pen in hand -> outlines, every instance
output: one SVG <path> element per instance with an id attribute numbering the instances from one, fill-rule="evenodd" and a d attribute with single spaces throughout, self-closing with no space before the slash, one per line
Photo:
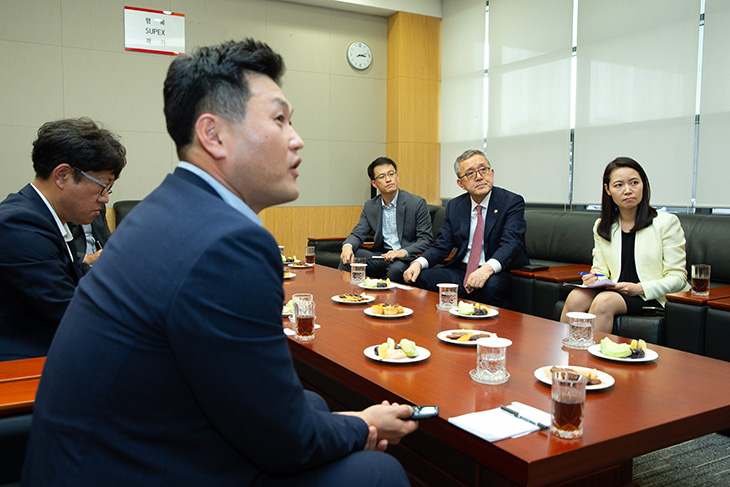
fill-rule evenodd
<path id="1" fill-rule="evenodd" d="M 579 275 L 588 275 L 591 273 L 589 272 L 579 272 Z M 604 274 L 596 273 L 595 276 L 600 277 L 605 277 L 605 275 Z"/>

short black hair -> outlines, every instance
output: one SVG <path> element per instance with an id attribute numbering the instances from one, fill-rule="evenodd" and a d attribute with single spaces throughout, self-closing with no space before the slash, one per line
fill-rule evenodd
<path id="1" fill-rule="evenodd" d="M 179 152 L 192 142 L 195 123 L 200 115 L 207 112 L 219 115 L 231 122 L 244 120 L 247 101 L 251 97 L 246 75 L 256 73 L 266 75 L 278 84 L 285 69 L 283 58 L 266 44 L 249 38 L 241 42 L 229 41 L 215 46 L 201 47 L 191 54 L 176 58 L 170 65 L 164 85 L 164 110 L 168 132 L 174 141 Z"/>
<path id="2" fill-rule="evenodd" d="M 65 163 L 83 171 L 98 171 L 111 170 L 117 180 L 126 163 L 126 150 L 120 141 L 118 136 L 87 117 L 73 119 L 65 119 L 44 123 L 37 132 L 37 139 L 33 142 L 32 159 L 36 177 L 43 180 L 48 179 L 56 167 Z M 77 182 L 83 176 L 75 171 L 75 178 Z"/>
<path id="3" fill-rule="evenodd" d="M 397 173 L 397 166 L 395 162 L 391 159 L 387 157 L 379 157 L 371 162 L 367 169 L 367 172 L 370 179 L 373 180 L 375 179 L 374 171 L 376 167 L 383 165 L 392 165 L 394 169 Z"/>
<path id="4" fill-rule="evenodd" d="M 653 220 L 657 215 L 657 210 L 650 206 L 650 200 L 651 192 L 648 177 L 642 166 L 638 162 L 631 158 L 627 157 L 618 157 L 606 165 L 603 176 L 602 195 L 601 218 L 597 229 L 597 233 L 606 240 L 611 241 L 611 228 L 614 222 L 618 221 L 620 214 L 619 210 L 612 198 L 606 191 L 604 185 L 610 186 L 610 180 L 611 174 L 614 170 L 622 168 L 630 168 L 635 170 L 639 173 L 643 186 L 642 200 L 638 203 L 634 227 L 630 232 L 635 232 L 651 225 Z"/>

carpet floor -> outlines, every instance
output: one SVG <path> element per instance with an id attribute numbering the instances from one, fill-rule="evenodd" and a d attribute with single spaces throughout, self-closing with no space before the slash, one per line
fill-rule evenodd
<path id="1" fill-rule="evenodd" d="M 719 434 L 711 434 L 635 458 L 633 464 L 633 480 L 642 487 L 678 487 L 682 486 L 701 487 L 730 487 L 730 437 Z"/>

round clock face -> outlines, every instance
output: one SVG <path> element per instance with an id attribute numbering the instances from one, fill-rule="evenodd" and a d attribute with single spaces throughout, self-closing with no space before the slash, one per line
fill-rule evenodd
<path id="1" fill-rule="evenodd" d="M 363 70 L 369 67 L 372 61 L 372 53 L 368 45 L 363 42 L 353 42 L 348 48 L 347 53 L 348 61 L 352 67 L 359 70 Z"/>

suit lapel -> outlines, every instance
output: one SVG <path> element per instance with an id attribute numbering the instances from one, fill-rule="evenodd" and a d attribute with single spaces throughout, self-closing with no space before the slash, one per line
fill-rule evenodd
<path id="1" fill-rule="evenodd" d="M 462 242 L 458 254 L 454 257 L 460 261 L 465 256 L 469 245 L 469 236 L 471 221 L 471 198 L 467 192 L 459 202 L 459 205 L 456 210 L 459 217 L 458 219 L 460 227 L 456 230 Z M 452 228 L 453 236 L 458 235 Z"/>
<path id="2" fill-rule="evenodd" d="M 404 198 L 402 189 L 399 193 L 396 211 L 396 216 L 397 232 L 399 241 L 402 242 L 403 240 L 403 231 L 405 220 L 405 216 L 406 198 Z"/>
<path id="3" fill-rule="evenodd" d="M 69 249 L 73 255 L 75 253 L 69 244 L 66 243 L 64 238 L 57 226 L 56 221 L 48 208 L 41 198 L 31 186 L 27 185 L 19 192 L 26 197 L 41 215 L 48 220 L 49 225 L 53 228 L 56 239 L 57 245 L 66 265 L 72 269 L 73 277 L 77 283 L 82 274 L 75 259 L 69 255 Z"/>
<path id="4" fill-rule="evenodd" d="M 487 237 L 491 232 L 496 222 L 499 212 L 502 207 L 502 196 L 493 186 L 490 201 L 485 214 L 484 229 L 484 241 L 487 242 Z"/>
<path id="5" fill-rule="evenodd" d="M 375 214 L 374 217 L 377 224 L 375 227 L 373 239 L 373 248 L 378 249 L 383 248 L 384 244 L 383 233 L 382 201 L 382 195 L 378 194 L 374 200 L 374 210 Z"/>

